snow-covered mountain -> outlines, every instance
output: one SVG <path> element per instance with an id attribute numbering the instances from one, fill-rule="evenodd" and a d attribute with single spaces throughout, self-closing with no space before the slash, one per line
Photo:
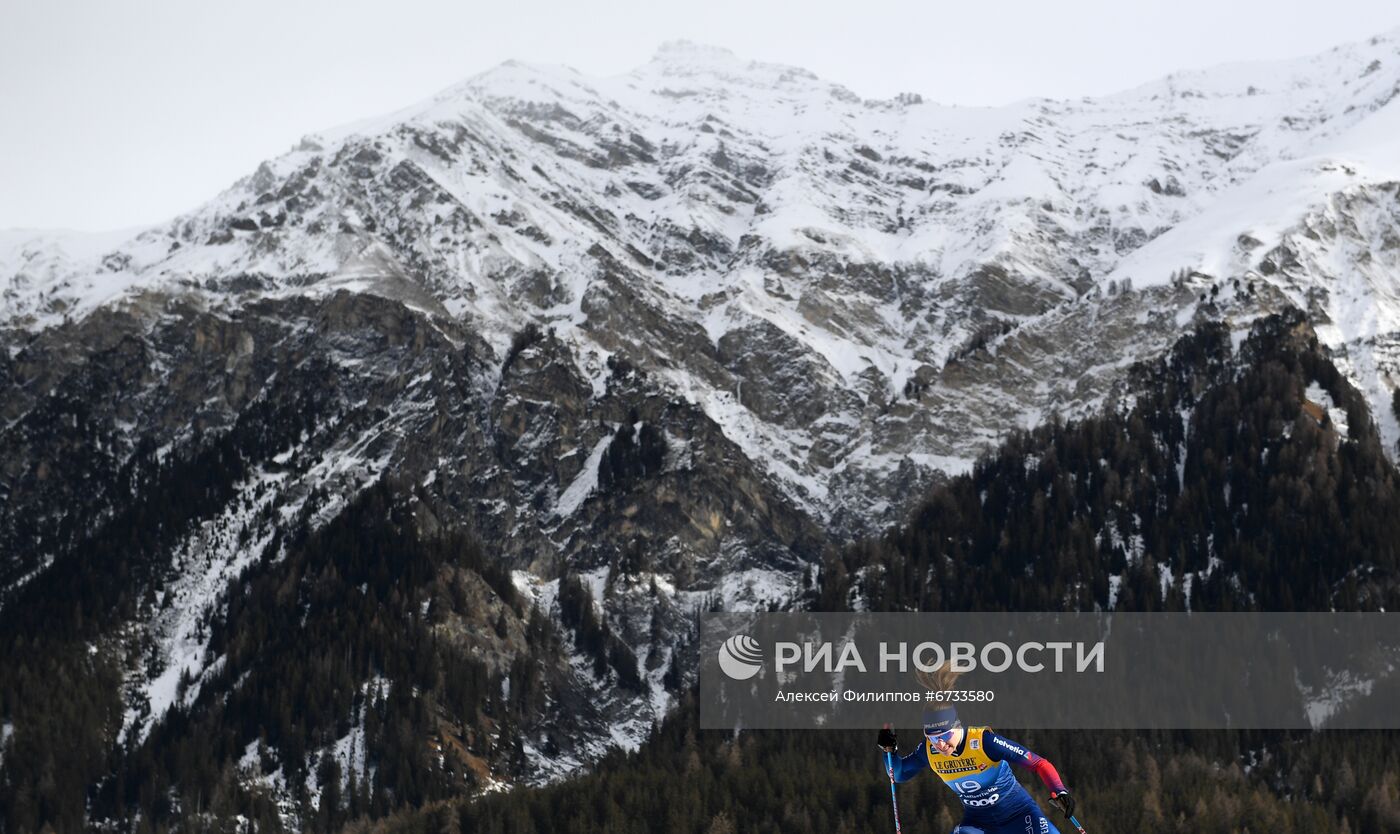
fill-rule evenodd
<path id="1" fill-rule="evenodd" d="M 669 703 L 663 679 L 691 610 L 711 599 L 731 608 L 786 603 L 799 592 L 825 547 L 897 522 L 936 479 L 962 471 L 1007 433 L 1124 402 L 1132 363 L 1159 356 L 1195 321 L 1223 318 L 1242 334 L 1254 318 L 1297 305 L 1370 404 L 1389 447 L 1400 438 L 1390 403 L 1400 372 L 1400 32 L 1303 60 L 1183 73 L 1109 97 L 980 108 L 943 107 L 910 94 L 875 102 L 797 68 L 745 61 L 719 49 L 675 42 L 634 73 L 593 79 L 566 68 L 507 63 L 395 114 L 310 136 L 204 205 L 161 226 L 118 236 L 0 233 L 0 544 L 0 584 L 14 599 L 71 541 L 121 513 L 133 496 L 132 461 L 181 459 L 216 437 L 257 437 L 240 449 L 254 463 L 227 495 L 191 516 L 198 526 L 160 555 L 172 578 L 130 631 L 159 661 L 131 675 L 124 734 L 144 732 L 172 702 L 193 699 L 212 668 L 204 617 L 226 587 L 294 525 L 322 526 L 371 483 L 390 476 L 418 496 L 424 529 L 468 527 L 544 609 L 556 608 L 561 574 L 575 571 L 611 602 L 602 613 L 645 669 L 647 685 L 633 696 L 575 669 L 600 710 L 597 728 L 631 717 L 615 741 L 634 742 Z"/>
<path id="2" fill-rule="evenodd" d="M 230 311 L 263 299 L 350 291 L 381 294 L 471 328 L 499 354 L 527 323 L 554 328 L 579 373 L 598 388 L 609 356 L 623 356 L 656 375 L 659 388 L 698 406 L 805 510 L 854 532 L 898 517 L 908 485 L 962 467 L 1000 433 L 1101 403 L 1117 365 L 1158 349 L 1174 327 L 1143 345 L 1142 321 L 1124 322 L 1125 345 L 1098 318 L 1128 305 L 1183 322 L 1195 313 L 1188 299 L 1215 282 L 1248 275 L 1325 314 L 1329 342 L 1348 356 L 1361 383 L 1384 401 L 1394 363 L 1385 336 L 1394 329 L 1392 187 L 1400 162 L 1394 135 L 1400 55 L 1394 34 L 1304 60 L 1186 73 L 1100 100 L 1023 102 L 997 109 L 943 108 L 912 95 L 872 102 L 799 69 L 744 61 L 722 50 L 681 43 L 665 45 L 650 64 L 619 78 L 590 79 L 568 69 L 507 63 L 405 111 L 310 137 L 203 207 L 121 243 L 7 233 L 0 256 L 5 322 L 31 331 L 159 291 Z M 1154 295 L 1143 305 L 1102 304 L 1098 297 L 1127 282 Z M 1180 268 L 1198 273 L 1190 293 L 1157 290 Z M 1302 243 L 1307 269 L 1272 262 Z M 1090 357 L 1073 349 L 1075 336 L 1092 336 Z M 1374 260 L 1357 266 L 1357 246 Z"/>

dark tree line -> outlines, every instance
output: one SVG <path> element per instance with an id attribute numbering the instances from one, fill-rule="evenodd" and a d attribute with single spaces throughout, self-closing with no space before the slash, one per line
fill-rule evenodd
<path id="1" fill-rule="evenodd" d="M 325 415 L 325 387 L 301 384 L 290 374 L 284 397 L 269 398 L 248 409 L 228 432 L 214 438 L 193 437 L 187 454 L 163 454 L 148 445 L 139 448 L 98 494 L 126 499 L 109 511 L 104 505 L 71 507 L 55 528 L 35 528 L 32 544 L 38 553 L 54 562 L 47 571 L 9 593 L 0 614 L 0 721 L 14 727 L 6 758 L 0 762 L 0 819 L 6 831 L 36 831 L 47 822 L 60 831 L 79 831 L 92 787 L 112 768 L 111 753 L 122 723 L 120 643 L 109 635 L 151 602 L 172 572 L 167 560 L 174 546 L 199 523 L 228 504 L 254 461 L 267 459 L 286 448 Z"/>
<path id="2" fill-rule="evenodd" d="M 1320 352 L 1310 332 L 1295 314 L 1264 319 L 1241 346 L 1240 367 L 1235 366 L 1229 334 L 1222 325 L 1208 325 L 1180 341 L 1167 359 L 1135 368 L 1136 384 L 1148 393 L 1133 410 L 1066 425 L 1056 422 L 1010 438 L 969 474 L 938 487 L 907 525 L 832 557 L 823 572 L 820 606 L 839 608 L 855 586 L 878 610 L 1096 610 L 1184 610 L 1189 602 L 1197 610 L 1377 610 L 1397 602 L 1396 570 L 1400 565 L 1400 483 L 1362 398 Z M 1306 401 L 1305 392 L 1316 383 L 1348 418 L 1344 437 L 1328 412 Z M 1162 566 L 1171 572 L 1168 594 L 1160 593 Z M 1116 598 L 1109 600 L 1113 576 L 1120 577 Z"/>
<path id="3" fill-rule="evenodd" d="M 241 814 L 275 830 L 281 827 L 268 797 L 246 790 L 228 770 L 252 744 L 277 768 L 311 829 L 332 831 L 347 815 L 379 815 L 403 803 L 420 804 L 477 783 L 471 770 L 452 756 L 437 762 L 430 740 L 446 749 L 445 735 L 485 734 L 500 712 L 500 680 L 441 637 L 435 626 L 434 606 L 450 604 L 441 580 L 446 569 L 464 569 L 485 574 L 493 588 L 510 588 L 509 577 L 488 569 L 480 549 L 460 537 L 426 538 L 416 534 L 410 508 L 389 486 L 373 487 L 326 527 L 266 551 L 264 564 L 227 596 L 224 610 L 212 620 L 209 654 L 226 660 L 204 688 L 213 695 L 170 710 L 145 743 L 124 752 L 114 778 L 104 783 L 97 808 L 120 820 L 136 808 L 154 829 L 179 823 L 204 806 L 216 819 Z M 359 720 L 366 766 L 345 789 L 335 761 L 310 762 L 307 755 L 351 734 Z M 323 791 L 315 813 L 307 791 L 313 767 Z"/>
<path id="4" fill-rule="evenodd" d="M 262 830 L 280 830 L 288 818 L 320 831 L 336 830 L 347 818 L 370 817 L 470 790 L 490 772 L 510 772 L 525 765 L 518 743 L 501 744 L 551 696 L 546 657 L 559 643 L 546 618 L 524 609 L 507 570 L 462 534 L 423 534 L 414 520 L 412 491 L 392 483 L 372 487 L 321 529 L 278 534 L 243 575 L 232 579 L 213 615 L 203 621 L 205 680 L 181 679 L 176 703 L 143 739 L 135 733 L 119 741 L 123 720 L 122 673 L 132 665 L 159 660 L 142 638 L 128 639 L 121 625 L 169 605 L 170 552 L 201 523 L 227 508 L 255 468 L 277 468 L 274 458 L 310 437 L 324 423 L 373 419 L 373 415 L 333 411 L 335 378 L 312 365 L 285 376 L 280 391 L 249 407 L 227 433 L 191 439 L 183 453 L 140 448 L 109 488 L 125 502 L 86 531 L 77 520 L 41 541 L 54 560 L 52 568 L 12 594 L 0 612 L 0 722 L 7 736 L 0 761 L 0 832 L 80 831 L 98 822 L 114 830 L 165 831 L 180 827 L 227 827 L 240 817 Z M 462 587 L 479 581 L 500 604 L 497 638 L 527 637 L 510 668 L 510 697 L 503 697 L 502 676 L 471 655 L 460 635 L 485 616 Z M 340 764 L 312 756 L 356 731 L 364 767 L 326 779 Z M 295 802 L 286 808 L 238 772 L 249 755 L 290 790 Z"/>
<path id="5" fill-rule="evenodd" d="M 587 775 L 555 785 L 404 811 L 375 824 L 361 819 L 346 831 L 406 834 L 467 831 L 485 834 L 596 834 L 626 832 L 812 834 L 893 830 L 888 782 L 880 768 L 873 734 L 847 731 L 730 733 L 698 730 L 695 700 L 686 700 L 638 754 L 612 754 Z M 1015 732 L 1015 738 L 1052 759 L 1079 799 L 1079 817 L 1091 831 L 1306 834 L 1395 830 L 1400 823 L 1400 760 L 1393 733 L 1300 735 L 1211 732 L 1040 732 Z M 902 828 L 912 834 L 949 834 L 961 815 L 950 792 L 931 773 L 898 786 Z M 1022 784 L 1044 803 L 1044 790 L 1032 776 Z"/>

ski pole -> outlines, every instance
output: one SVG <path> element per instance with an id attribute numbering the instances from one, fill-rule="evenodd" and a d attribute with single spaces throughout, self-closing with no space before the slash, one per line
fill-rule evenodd
<path id="1" fill-rule="evenodd" d="M 1069 821 L 1075 828 L 1079 834 L 1088 834 L 1083 827 L 1073 815 L 1067 815 Z"/>
<path id="2" fill-rule="evenodd" d="M 899 817 L 893 763 L 893 753 L 886 751 L 886 757 L 887 771 L 890 781 L 891 797 L 896 834 L 902 834 Z M 883 726 L 887 729 L 891 726 L 887 723 Z"/>

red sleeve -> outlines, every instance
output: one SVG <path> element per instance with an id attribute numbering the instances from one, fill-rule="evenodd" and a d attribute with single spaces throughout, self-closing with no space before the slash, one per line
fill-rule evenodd
<path id="1" fill-rule="evenodd" d="M 1029 757 L 1034 757 L 1034 761 L 1029 764 L 1031 768 L 1051 793 L 1056 794 L 1065 790 L 1063 783 L 1056 769 L 1051 762 L 1032 753 Z"/>
<path id="2" fill-rule="evenodd" d="M 1053 794 L 1066 790 L 1057 771 L 1050 762 L 1015 742 L 997 734 L 989 728 L 983 730 L 983 747 L 989 758 L 995 761 L 1009 761 L 1032 770 Z"/>

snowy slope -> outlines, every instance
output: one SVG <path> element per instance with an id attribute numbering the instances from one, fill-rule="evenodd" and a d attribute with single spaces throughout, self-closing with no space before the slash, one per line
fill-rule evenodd
<path id="1" fill-rule="evenodd" d="M 1215 280 L 1240 276 L 1333 197 L 1392 181 L 1394 97 L 1400 86 L 1400 48 L 1393 33 L 1305 59 L 1183 73 L 1102 99 L 1028 100 L 1001 108 L 949 108 L 910 97 L 874 102 L 796 68 L 745 61 L 725 51 L 682 42 L 665 45 L 650 63 L 621 77 L 589 78 L 569 69 L 509 62 L 403 111 L 310 136 L 196 211 L 122 241 L 8 233 L 0 240 L 0 316 L 13 327 L 39 329 L 113 303 L 175 293 L 223 309 L 260 298 L 370 291 L 471 325 L 500 353 L 528 322 L 552 326 L 597 388 L 608 357 L 620 354 L 657 373 L 674 393 L 698 405 L 818 517 L 896 518 L 905 485 L 961 468 L 998 436 L 1050 415 L 1080 413 L 1106 401 L 1121 365 L 1159 350 L 1171 333 L 1091 325 L 1106 315 L 1122 325 L 1143 311 L 1091 302 L 1130 279 L 1154 313 L 1167 304 L 1184 324 L 1196 293 L 1171 291 L 1168 278 L 1183 267 Z M 1397 330 L 1388 281 L 1379 269 L 1328 312 L 1333 347 L 1381 340 Z M 1125 332 L 1077 384 L 1052 378 L 1077 366 L 1064 350 L 1092 326 Z M 1356 251 L 1335 252 L 1327 277 L 1300 273 L 1279 288 L 1294 303 L 1349 273 Z M 1385 350 L 1350 362 L 1359 383 L 1385 402 L 1394 364 Z M 956 372 L 969 360 L 980 362 L 976 380 Z"/>

